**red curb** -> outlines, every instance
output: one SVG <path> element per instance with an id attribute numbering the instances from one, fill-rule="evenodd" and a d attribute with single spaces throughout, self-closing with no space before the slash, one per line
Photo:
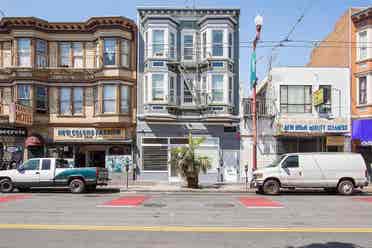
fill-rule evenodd
<path id="1" fill-rule="evenodd" d="M 30 196 L 28 195 L 9 195 L 11 196 L 0 197 L 0 203 L 5 202 L 7 202 L 15 200 L 30 198 Z"/>
<path id="2" fill-rule="evenodd" d="M 124 196 L 126 197 L 121 197 L 104 203 L 103 206 L 131 206 L 135 207 L 141 205 L 144 201 L 148 199 L 150 197 L 142 196 Z"/>
<path id="3" fill-rule="evenodd" d="M 276 201 L 273 201 L 269 199 L 262 197 L 243 197 L 239 198 L 239 200 L 242 205 L 248 208 L 279 208 L 283 207 L 283 205 Z"/>

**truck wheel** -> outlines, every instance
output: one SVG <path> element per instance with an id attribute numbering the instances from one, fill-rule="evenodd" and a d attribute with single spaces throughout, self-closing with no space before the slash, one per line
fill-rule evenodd
<path id="1" fill-rule="evenodd" d="M 86 186 L 86 190 L 90 192 L 92 192 L 96 191 L 96 187 L 98 186 L 94 185 L 88 185 L 90 186 Z"/>
<path id="2" fill-rule="evenodd" d="M 264 194 L 272 195 L 276 195 L 280 193 L 280 186 L 278 181 L 271 179 L 270 179 L 266 181 L 263 186 L 263 190 Z"/>
<path id="3" fill-rule="evenodd" d="M 354 185 L 352 181 L 350 180 L 342 180 L 339 184 L 337 189 L 339 194 L 344 195 L 352 195 L 354 192 Z"/>
<path id="4" fill-rule="evenodd" d="M 79 179 L 75 179 L 71 180 L 71 181 L 69 185 L 71 193 L 77 193 L 75 194 L 82 193 L 85 191 L 85 184 L 83 180 Z"/>
<path id="5" fill-rule="evenodd" d="M 0 182 L 0 191 L 3 193 L 11 193 L 13 191 L 14 187 L 14 186 L 11 180 L 9 179 L 2 179 Z"/>

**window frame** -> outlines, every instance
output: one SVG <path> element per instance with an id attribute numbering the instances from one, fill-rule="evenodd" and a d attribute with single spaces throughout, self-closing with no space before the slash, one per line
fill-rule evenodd
<path id="1" fill-rule="evenodd" d="M 121 38 L 120 41 L 120 47 L 119 51 L 120 55 L 120 65 L 125 68 L 131 68 L 131 41 L 127 39 Z M 123 56 L 126 56 L 127 58 L 128 63 L 125 65 L 123 62 Z M 126 53 L 124 47 L 123 49 L 123 44 L 126 44 L 127 51 Z"/>
<path id="2" fill-rule="evenodd" d="M 234 85 L 233 76 L 229 76 L 228 79 L 228 101 L 230 105 L 233 105 L 234 103 Z"/>
<path id="3" fill-rule="evenodd" d="M 72 58 L 72 68 L 83 68 L 85 67 L 84 62 L 84 42 L 80 42 L 78 41 L 76 42 L 71 42 Z M 81 50 L 82 51 L 77 54 L 76 53 L 76 45 L 79 44 L 80 44 Z M 81 67 L 77 66 L 76 67 L 76 63 L 77 59 L 81 59 Z"/>
<path id="4" fill-rule="evenodd" d="M 35 95 L 34 93 L 35 99 L 35 108 L 36 112 L 43 113 L 47 113 L 48 111 L 48 87 L 43 85 L 35 85 L 34 89 L 35 91 Z M 38 105 L 38 101 L 40 101 L 38 93 L 38 89 L 44 89 L 45 94 L 41 100 L 44 101 L 45 106 L 43 107 L 45 108 L 40 108 Z"/>
<path id="5" fill-rule="evenodd" d="M 32 55 L 32 42 L 31 38 L 27 37 L 19 37 L 21 38 L 17 38 L 17 66 L 20 67 L 32 67 L 32 63 L 31 59 Z M 21 50 L 20 47 L 20 41 L 27 41 L 29 42 L 29 46 L 28 49 L 25 49 L 25 48 Z M 28 63 L 24 65 L 21 65 L 21 56 L 25 54 L 26 54 L 28 58 Z"/>
<path id="6" fill-rule="evenodd" d="M 281 163 L 281 167 L 284 168 L 289 168 L 293 169 L 296 168 L 300 168 L 299 157 L 298 155 L 290 155 L 286 157 L 285 160 L 284 159 Z M 293 159 L 291 158 L 296 158 L 297 162 L 297 166 L 287 166 L 287 165 L 284 167 L 283 167 L 289 159 Z"/>
<path id="7" fill-rule="evenodd" d="M 221 29 L 215 29 L 211 31 L 212 38 L 211 36 L 212 46 L 212 57 L 224 57 L 224 36 L 225 30 Z M 216 43 L 214 40 L 214 33 L 216 32 L 221 32 L 222 34 L 221 41 L 220 43 Z M 215 49 L 217 49 L 217 48 L 221 49 L 222 53 L 223 54 L 215 54 Z"/>
<path id="8" fill-rule="evenodd" d="M 324 84 L 325 85 L 321 84 L 323 85 L 319 85 L 319 90 L 322 89 L 323 89 L 323 92 L 324 100 L 326 100 L 325 98 L 328 97 L 327 100 L 328 100 L 330 100 L 326 103 L 321 104 L 318 108 L 319 113 L 326 114 L 332 113 L 332 85 L 326 84 L 328 85 Z"/>
<path id="9" fill-rule="evenodd" d="M 38 68 L 43 68 L 48 67 L 48 41 L 41 39 L 36 39 L 35 42 L 35 66 Z M 45 46 L 44 47 L 45 50 L 39 49 L 40 48 L 38 44 L 42 44 L 40 43 L 44 43 Z M 44 61 L 44 65 L 43 63 Z"/>
<path id="10" fill-rule="evenodd" d="M 369 58 L 368 55 L 368 33 L 367 31 L 369 30 L 363 30 L 358 32 L 358 47 L 357 51 L 358 55 L 358 61 L 363 61 L 368 59 Z M 364 37 L 365 41 L 361 41 L 361 34 L 362 34 L 366 37 Z M 361 55 L 363 54 L 364 56 Z M 364 43 L 366 44 L 363 44 Z"/>
<path id="11" fill-rule="evenodd" d="M 33 107 L 32 98 L 32 86 L 31 84 L 27 84 L 21 83 L 16 85 L 17 95 L 17 103 L 23 106 L 29 107 Z M 27 87 L 28 89 L 28 98 L 20 98 L 20 88 L 22 87 Z M 28 105 L 22 104 L 23 101 L 28 101 L 29 103 Z"/>
<path id="12" fill-rule="evenodd" d="M 225 75 L 223 74 L 212 74 L 211 77 L 211 102 L 214 104 L 220 104 L 225 102 L 224 85 L 225 87 Z M 214 78 L 217 77 L 222 77 L 222 83 L 221 88 L 215 88 L 214 85 Z M 222 92 L 221 100 L 215 100 L 214 97 L 214 92 L 219 92 L 221 94 Z"/>
<path id="13" fill-rule="evenodd" d="M 102 85 L 102 114 L 107 115 L 113 114 L 117 114 L 118 112 L 117 105 L 118 94 L 117 89 L 117 85 L 113 84 L 106 84 Z M 114 98 L 105 99 L 105 87 L 113 87 L 114 91 Z M 105 111 L 105 102 L 107 101 L 114 102 L 114 108 L 115 108 L 113 112 Z"/>
<path id="14" fill-rule="evenodd" d="M 59 42 L 58 43 L 58 54 L 59 56 L 58 61 L 58 65 L 59 67 L 68 68 L 72 68 L 72 66 L 73 66 L 71 57 L 72 51 L 71 42 L 65 41 L 61 41 Z M 63 55 L 62 51 L 64 46 L 66 47 L 64 48 L 68 48 L 68 55 Z M 68 58 L 68 64 L 63 63 L 64 58 L 65 59 Z"/>
<path id="15" fill-rule="evenodd" d="M 186 61 L 191 61 L 195 59 L 194 49 L 195 47 L 195 33 L 193 32 L 184 32 L 182 35 L 182 59 Z M 186 43 L 185 42 L 185 37 L 187 36 L 191 36 L 192 38 L 192 45 L 190 46 L 191 43 Z M 191 50 L 191 55 L 186 55 L 186 52 L 184 52 L 188 49 Z M 187 44 L 187 46 L 185 45 Z"/>
<path id="16" fill-rule="evenodd" d="M 59 115 L 62 116 L 80 116 L 80 117 L 84 116 L 85 112 L 85 87 L 79 86 L 61 86 L 63 87 L 59 87 L 59 95 L 58 93 L 59 99 L 58 98 Z M 64 89 L 68 89 L 69 91 L 69 97 L 68 101 L 62 101 L 64 102 L 68 102 L 69 104 L 69 112 L 67 113 L 63 113 L 61 112 L 62 100 L 61 102 L 62 96 L 62 90 Z M 75 92 L 76 89 L 81 89 L 82 91 L 82 97 L 81 101 L 78 101 L 74 100 Z M 75 110 L 75 102 L 81 102 L 82 108 L 82 109 L 81 113 L 76 113 Z"/>
<path id="17" fill-rule="evenodd" d="M 152 34 L 151 44 L 152 48 L 152 57 L 161 57 L 161 58 L 165 56 L 165 33 L 166 33 L 164 29 L 153 29 L 151 34 Z M 154 39 L 156 31 L 157 32 L 161 32 L 162 34 L 162 42 L 161 42 L 158 44 L 157 40 L 155 43 L 155 39 Z M 158 54 L 156 50 L 159 48 L 160 48 L 160 52 Z"/>
<path id="18" fill-rule="evenodd" d="M 364 105 L 368 104 L 368 88 L 367 79 L 368 79 L 367 75 L 362 76 L 358 77 L 358 105 Z M 364 78 L 364 89 L 361 89 L 361 82 L 362 84 L 361 78 Z M 364 101 L 361 101 L 361 97 L 364 92 L 363 98 L 364 96 Z"/>
<path id="19" fill-rule="evenodd" d="M 117 48 L 118 39 L 114 37 L 105 37 L 103 38 L 102 55 L 102 61 L 103 67 L 114 67 L 118 65 L 117 56 L 118 49 Z M 114 43 L 113 53 L 111 52 L 106 52 L 106 48 L 105 43 L 107 41 L 113 41 Z M 108 55 L 109 54 L 113 54 L 113 59 L 114 63 L 112 64 L 108 64 L 104 61 L 106 61 L 106 55 Z"/>
<path id="20" fill-rule="evenodd" d="M 169 58 L 172 59 L 176 59 L 176 34 L 173 32 L 169 32 Z M 173 36 L 173 40 L 172 38 Z"/>
<path id="21" fill-rule="evenodd" d="M 291 85 L 285 84 L 287 85 L 280 85 L 279 88 L 280 102 L 279 100 L 280 110 L 281 113 L 294 114 L 305 114 L 312 113 L 312 85 Z M 310 103 L 306 103 L 305 100 L 306 98 L 303 99 L 303 103 L 300 104 L 288 103 L 288 99 L 289 87 L 303 87 L 304 93 L 305 96 L 306 92 L 306 88 L 309 88 L 310 95 L 309 100 L 310 98 Z M 289 111 L 289 107 L 292 106 L 303 106 L 304 110 L 301 112 L 297 112 Z M 286 87 L 286 101 L 284 104 L 283 100 L 282 89 L 283 88 Z M 308 107 L 309 111 L 305 111 Z M 283 110 L 286 108 L 286 111 Z"/>
<path id="22" fill-rule="evenodd" d="M 129 114 L 131 109 L 131 87 L 127 85 L 119 85 L 120 93 L 120 113 L 123 114 Z M 125 88 L 126 88 L 127 94 L 127 98 L 128 99 L 123 99 L 123 91 L 121 91 Z M 123 111 L 123 101 L 125 100 L 127 103 L 127 111 Z"/>
<path id="23" fill-rule="evenodd" d="M 165 78 L 166 80 L 165 74 L 161 73 L 152 73 L 151 76 L 151 101 L 154 102 L 164 102 L 166 99 L 165 94 L 166 96 L 165 87 Z M 162 85 L 155 88 L 154 85 L 154 76 L 161 76 L 162 78 Z M 155 98 L 154 95 L 154 89 L 161 89 L 162 91 L 162 98 Z"/>

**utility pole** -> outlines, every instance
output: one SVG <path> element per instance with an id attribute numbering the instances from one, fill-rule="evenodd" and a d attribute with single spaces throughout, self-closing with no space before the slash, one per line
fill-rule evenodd
<path id="1" fill-rule="evenodd" d="M 257 108 L 256 87 L 257 82 L 256 71 L 256 47 L 259 40 L 260 39 L 261 29 L 263 22 L 263 17 L 259 15 L 257 15 L 254 20 L 255 21 L 256 29 L 256 34 L 255 38 L 253 42 L 253 49 L 251 61 L 251 76 L 252 98 L 252 120 L 253 142 L 253 152 L 252 165 L 252 169 L 254 172 L 257 168 L 257 138 L 258 140 L 257 133 Z"/>

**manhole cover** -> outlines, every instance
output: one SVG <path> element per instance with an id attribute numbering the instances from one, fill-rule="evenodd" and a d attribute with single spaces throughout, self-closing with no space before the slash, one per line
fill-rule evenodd
<path id="1" fill-rule="evenodd" d="M 206 204 L 207 207 L 222 208 L 227 208 L 234 207 L 234 204 L 228 203 L 215 203 L 211 204 Z"/>
<path id="2" fill-rule="evenodd" d="M 166 205 L 167 204 L 157 203 L 147 203 L 142 205 L 145 207 L 151 207 L 158 208 L 156 207 L 160 208 L 161 207 L 165 207 Z"/>

